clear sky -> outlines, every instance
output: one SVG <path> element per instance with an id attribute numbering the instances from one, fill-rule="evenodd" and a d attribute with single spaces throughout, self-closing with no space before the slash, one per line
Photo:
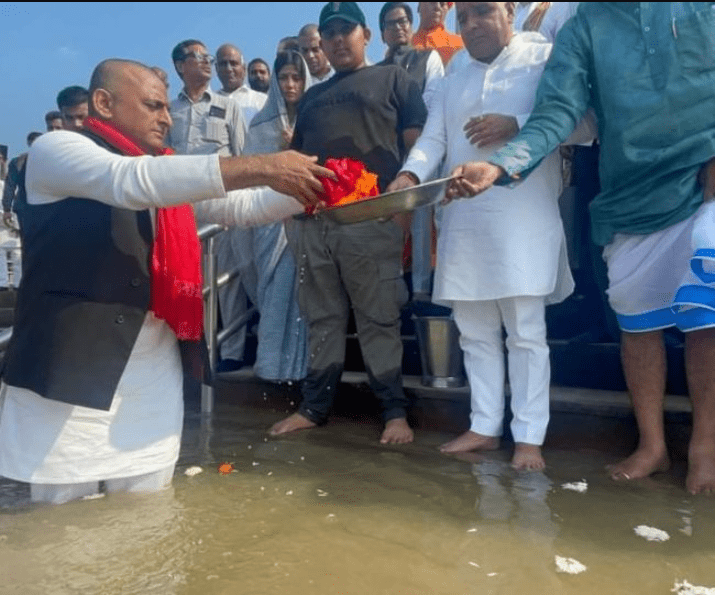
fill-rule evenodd
<path id="1" fill-rule="evenodd" d="M 75 84 L 87 87 L 93 67 L 103 59 L 113 57 L 127 58 L 162 67 L 170 74 L 170 98 L 178 93 L 180 84 L 170 59 L 171 50 L 180 41 L 190 38 L 202 39 L 212 53 L 221 43 L 230 42 L 241 48 L 247 60 L 260 56 L 272 64 L 279 38 L 295 34 L 302 25 L 317 21 L 323 2 L 203 2 L 181 3 L 137 2 L 28 2 L 24 3 L 0 3 L 0 144 L 9 145 L 9 156 L 14 156 L 25 150 L 25 137 L 30 130 L 44 131 L 44 113 L 56 107 L 55 98 L 60 89 Z M 374 63 L 382 58 L 385 49 L 379 35 L 378 16 L 382 2 L 360 2 L 373 34 L 367 54 Z M 447 25 L 454 31 L 454 11 L 450 12 Z M 415 13 L 415 29 L 418 21 L 416 2 L 411 4 Z M 212 85 L 217 88 L 218 82 L 215 78 Z"/>

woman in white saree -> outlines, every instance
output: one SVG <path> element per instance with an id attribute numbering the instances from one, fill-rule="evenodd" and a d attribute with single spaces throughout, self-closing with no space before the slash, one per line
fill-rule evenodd
<path id="1" fill-rule="evenodd" d="M 288 245 L 284 223 L 280 222 L 253 229 L 253 256 L 258 275 L 257 304 L 260 314 L 258 330 L 258 346 L 254 373 L 261 378 L 274 381 L 295 381 L 305 377 L 307 369 L 307 330 L 299 310 L 297 299 L 297 273 L 295 259 Z M 287 148 L 291 140 L 297 105 L 304 92 L 310 85 L 310 74 L 302 57 L 295 50 L 278 53 L 274 66 L 267 101 L 250 123 L 245 154 L 262 154 L 276 152 Z"/>

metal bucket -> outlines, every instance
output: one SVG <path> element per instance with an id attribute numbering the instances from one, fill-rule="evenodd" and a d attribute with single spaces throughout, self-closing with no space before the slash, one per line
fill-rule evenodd
<path id="1" fill-rule="evenodd" d="M 417 336 L 422 368 L 422 385 L 438 388 L 449 388 L 460 387 L 465 384 L 465 377 L 463 363 L 463 354 L 459 344 L 459 334 L 456 324 L 452 318 L 447 316 L 413 316 Z"/>

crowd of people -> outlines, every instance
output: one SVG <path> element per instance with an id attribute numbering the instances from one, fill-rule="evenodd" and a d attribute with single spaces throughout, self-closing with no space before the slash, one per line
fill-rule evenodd
<path id="1" fill-rule="evenodd" d="M 218 242 L 219 269 L 238 270 L 238 278 L 218 293 L 224 326 L 244 316 L 252 304 L 259 310 L 255 375 L 271 381 L 300 381 L 303 399 L 297 411 L 268 429 L 274 437 L 327 423 L 344 367 L 349 317 L 352 313 L 369 382 L 382 407 L 382 444 L 413 442 L 402 378 L 401 310 L 409 300 L 430 300 L 453 309 L 471 392 L 470 430 L 439 447 L 445 453 L 498 449 L 504 429 L 506 376 L 511 390 L 513 467 L 520 472 L 545 468 L 542 448 L 548 426 L 550 372 L 544 308 L 569 296 L 574 289 L 558 202 L 563 183 L 560 145 L 601 146 L 600 191 L 590 205 L 593 240 L 605 248 L 610 302 L 622 331 L 623 365 L 641 436 L 636 452 L 608 470 L 614 480 L 631 480 L 669 469 L 662 410 L 665 386 L 664 328 L 683 330 L 694 419 L 686 487 L 692 493 L 715 492 L 715 303 L 711 260 L 715 259 L 715 212 L 711 207 L 715 178 L 715 3 L 456 2 L 458 34 L 448 31 L 444 21 L 454 2 L 418 2 L 418 25 L 409 2 L 385 2 L 378 23 L 386 57 L 371 65 L 365 52 L 373 34 L 357 2 L 326 3 L 316 20 L 277 42 L 275 58 L 246 61 L 238 46 L 226 42 L 213 53 L 200 39 L 177 43 L 170 56 L 182 86 L 173 102 L 167 99 L 168 79 L 163 69 L 117 58 L 102 61 L 87 86 L 62 89 L 46 119 L 48 133 L 28 136 L 29 151 L 11 160 L 3 197 L 4 223 L 18 226 L 24 254 L 13 335 L 5 360 L 0 408 L 0 475 L 30 484 L 33 500 L 59 503 L 99 491 L 154 491 L 171 483 L 181 436 L 183 372 L 203 374 L 202 291 L 197 221 L 227 225 Z M 329 158 L 351 158 L 376 177 L 380 192 L 402 190 L 439 177 L 452 176 L 443 203 L 386 219 L 342 225 L 321 214 Z M 238 369 L 244 364 L 245 326 L 221 345 L 219 370 Z M 404 262 L 411 266 L 411 297 L 404 276 Z M 211 89 L 214 65 L 221 89 Z M 309 206 L 314 215 L 294 219 Z"/>

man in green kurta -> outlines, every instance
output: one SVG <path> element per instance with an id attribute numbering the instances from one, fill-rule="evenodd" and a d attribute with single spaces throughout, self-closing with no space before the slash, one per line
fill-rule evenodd
<path id="1" fill-rule="evenodd" d="M 602 190 L 590 205 L 594 240 L 606 248 L 604 254 L 609 267 L 609 299 L 618 316 L 622 332 L 622 359 L 640 433 L 639 446 L 629 458 L 609 468 L 612 479 L 635 479 L 668 469 L 670 462 L 664 439 L 663 408 L 666 371 L 662 329 L 675 326 L 686 332 L 686 368 L 693 407 L 693 431 L 689 451 L 689 469 L 685 487 L 692 493 L 715 492 L 715 286 L 706 272 L 687 288 L 703 298 L 696 301 L 678 299 L 696 259 L 692 248 L 703 248 L 706 260 L 715 258 L 715 245 L 691 245 L 692 238 L 715 238 L 715 214 L 709 204 L 715 183 L 715 3 L 597 3 L 582 3 L 575 17 L 561 29 L 539 87 L 535 109 L 519 134 L 486 163 L 467 163 L 455 170 L 463 176 L 448 189 L 448 197 L 473 196 L 494 184 L 514 184 L 533 170 L 541 160 L 565 140 L 590 106 L 596 112 L 601 148 L 600 175 Z"/>

